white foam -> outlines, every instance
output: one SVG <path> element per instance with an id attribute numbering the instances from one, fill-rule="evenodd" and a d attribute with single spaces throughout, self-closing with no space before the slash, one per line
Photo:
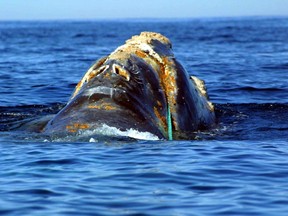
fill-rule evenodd
<path id="1" fill-rule="evenodd" d="M 51 137 L 51 140 L 49 141 L 45 138 L 44 142 L 72 142 L 82 140 L 80 141 L 99 142 L 98 138 L 103 139 L 102 135 L 103 136 L 111 137 L 113 140 L 113 137 L 127 137 L 136 139 L 141 140 L 147 140 L 154 141 L 161 140 L 157 136 L 149 132 L 141 132 L 135 129 L 128 129 L 124 131 L 122 131 L 115 127 L 111 127 L 105 124 L 103 124 L 103 125 L 95 129 L 91 130 L 79 130 L 77 134 L 73 135 L 69 135 L 64 137 Z"/>
<path id="2" fill-rule="evenodd" d="M 122 131 L 115 127 L 111 127 L 105 124 L 102 125 L 102 126 L 96 129 L 90 131 L 86 131 L 83 133 L 81 134 L 86 136 L 89 135 L 97 135 L 116 136 L 120 136 L 133 138 L 141 140 L 159 140 L 159 137 L 149 132 L 140 132 L 137 130 L 131 128 L 126 130 L 127 131 Z M 95 142 L 95 140 L 94 138 L 90 138 L 89 142 Z"/>

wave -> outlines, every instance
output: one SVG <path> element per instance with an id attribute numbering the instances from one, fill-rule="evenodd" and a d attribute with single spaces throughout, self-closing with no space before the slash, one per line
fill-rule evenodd
<path id="1" fill-rule="evenodd" d="M 246 86 L 240 86 L 238 87 L 232 87 L 222 88 L 218 88 L 215 90 L 222 92 L 241 91 L 258 92 L 278 92 L 287 91 L 287 87 L 262 87 Z"/>
<path id="2" fill-rule="evenodd" d="M 270 69 L 275 70 L 287 70 L 288 68 L 288 63 L 284 63 L 282 64 L 275 64 L 262 66 L 263 69 L 267 69 L 272 70 Z"/>
<path id="3" fill-rule="evenodd" d="M 261 91 L 276 92 L 285 90 L 287 89 L 272 87 L 263 88 L 248 86 L 244 87 L 235 88 L 232 90 L 236 90 L 249 91 Z"/>

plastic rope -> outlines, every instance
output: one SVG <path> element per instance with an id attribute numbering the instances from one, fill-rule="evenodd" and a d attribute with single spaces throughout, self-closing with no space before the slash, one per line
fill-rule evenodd
<path id="1" fill-rule="evenodd" d="M 172 124 L 171 115 L 169 103 L 168 102 L 167 111 L 167 119 L 166 117 L 167 121 L 168 131 L 167 130 L 168 134 L 168 140 L 173 140 L 173 135 Z"/>

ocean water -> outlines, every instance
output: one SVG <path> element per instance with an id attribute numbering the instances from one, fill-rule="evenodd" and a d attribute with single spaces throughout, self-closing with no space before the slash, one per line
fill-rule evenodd
<path id="1" fill-rule="evenodd" d="M 251 17 L 250 18 L 151 20 L 15 22 L 0 22 L 0 184 L 0 215 L 7 215 L 200 215 L 287 215 L 288 205 L 288 17 Z M 58 138 L 10 130 L 13 125 L 35 118 L 53 114 L 60 110 L 68 100 L 76 84 L 95 60 L 110 53 L 133 35 L 138 34 L 142 31 L 155 31 L 163 34 L 171 40 L 176 58 L 181 62 L 189 73 L 205 80 L 211 101 L 215 104 L 218 123 L 217 128 L 207 132 L 198 132 L 195 140 L 172 141 L 156 140 L 148 134 L 140 134 L 133 129 L 119 134 L 116 128 L 104 128 L 107 133 L 104 137 L 96 137 L 90 133 L 75 137 Z M 118 136 L 108 139 L 113 134 Z"/>

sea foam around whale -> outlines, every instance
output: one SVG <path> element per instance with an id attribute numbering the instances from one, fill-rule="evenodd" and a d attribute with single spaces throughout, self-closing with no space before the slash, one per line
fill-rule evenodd
<path id="1" fill-rule="evenodd" d="M 141 132 L 135 129 L 130 128 L 130 129 L 123 131 L 122 131 L 115 127 L 111 127 L 105 124 L 103 124 L 103 126 L 98 128 L 91 131 L 85 131 L 84 133 L 88 135 L 89 134 L 98 134 L 108 136 L 119 136 L 126 137 L 143 140 L 159 140 L 159 138 L 155 135 L 151 133 L 147 132 Z M 93 138 L 90 138 L 89 142 L 95 142 L 97 141 Z"/>
<path id="2" fill-rule="evenodd" d="M 44 141 L 48 142 L 75 142 L 79 141 L 92 142 L 97 142 L 108 141 L 116 139 L 116 140 L 123 139 L 127 138 L 128 140 L 131 139 L 143 140 L 156 141 L 161 139 L 157 136 L 149 132 L 141 132 L 135 129 L 131 128 L 124 131 L 121 130 L 115 127 L 112 127 L 105 124 L 103 124 L 103 125 L 95 129 L 91 130 L 80 130 L 75 137 L 75 135 L 72 135 L 74 136 L 68 135 L 60 137 L 58 136 L 54 137 L 50 137 Z"/>

